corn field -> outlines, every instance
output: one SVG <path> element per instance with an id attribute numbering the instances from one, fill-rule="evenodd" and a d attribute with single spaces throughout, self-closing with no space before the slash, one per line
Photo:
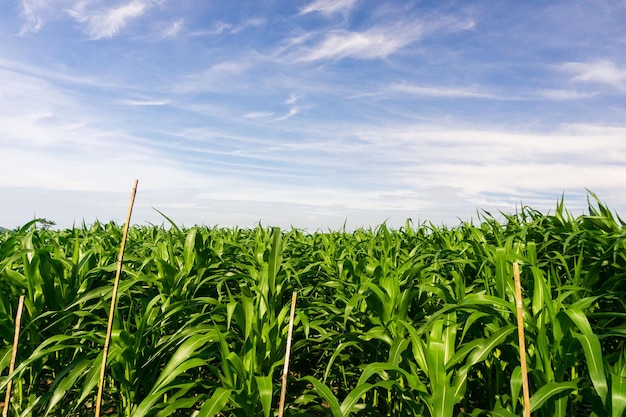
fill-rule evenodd
<path id="1" fill-rule="evenodd" d="M 395 231 L 387 227 L 309 233 L 258 226 L 252 229 L 195 227 L 131 226 L 128 238 L 107 365 L 102 409 L 105 416 L 276 416 L 285 356 L 292 292 L 298 295 L 289 368 L 285 416 L 522 416 L 523 401 L 512 263 L 520 264 L 524 298 L 523 313 L 532 415 L 537 417 L 624 416 L 626 407 L 626 224 L 592 195 L 587 214 L 573 217 L 561 200 L 551 215 L 522 206 L 517 213 L 496 218 L 484 212 L 478 222 L 451 227 L 409 223 Z M 93 416 L 122 228 L 114 223 L 97 223 L 65 230 L 51 230 L 35 220 L 16 230 L 0 233 L 0 402 L 12 380 L 9 416 Z M 9 376 L 18 297 L 26 296 L 15 371 Z"/>

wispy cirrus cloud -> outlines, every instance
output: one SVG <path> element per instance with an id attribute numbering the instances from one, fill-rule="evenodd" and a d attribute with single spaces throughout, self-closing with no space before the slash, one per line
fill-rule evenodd
<path id="1" fill-rule="evenodd" d="M 28 33 L 37 33 L 43 28 L 47 21 L 53 20 L 65 14 L 65 10 L 72 7 L 78 0 L 57 0 L 53 1 L 47 0 L 20 0 L 20 14 L 23 21 L 20 30 L 21 35 Z"/>
<path id="2" fill-rule="evenodd" d="M 185 25 L 185 20 L 183 19 L 178 19 L 170 24 L 168 27 L 166 27 L 162 34 L 163 38 L 173 38 L 179 35 L 180 32 L 184 29 Z"/>
<path id="3" fill-rule="evenodd" d="M 614 62 L 606 60 L 591 62 L 572 62 L 564 64 L 560 67 L 564 70 L 575 74 L 572 79 L 574 81 L 588 82 L 608 85 L 616 88 L 622 92 L 626 92 L 626 68 L 617 66 Z"/>
<path id="4" fill-rule="evenodd" d="M 210 65 L 206 70 L 185 76 L 182 80 L 173 84 L 172 88 L 175 93 L 181 94 L 201 91 L 222 92 L 227 92 L 240 91 L 249 87 L 251 82 L 248 76 L 249 70 L 255 66 L 254 60 L 243 58 L 239 60 L 235 57 L 231 60 L 227 60 Z"/>
<path id="5" fill-rule="evenodd" d="M 402 93 L 411 95 L 431 97 L 452 98 L 478 98 L 499 99 L 500 97 L 480 90 L 480 89 L 471 88 L 428 86 L 424 86 L 402 83 L 390 85 L 390 90 L 397 93 Z"/>
<path id="6" fill-rule="evenodd" d="M 301 15 L 307 14 L 313 12 L 318 12 L 324 15 L 331 15 L 340 12 L 350 11 L 356 2 L 356 0 L 315 0 L 301 10 Z"/>
<path id="7" fill-rule="evenodd" d="M 274 113 L 269 111 L 264 111 L 260 112 L 250 112 L 244 115 L 244 118 L 251 119 L 255 119 L 266 118 L 274 115 Z"/>
<path id="8" fill-rule="evenodd" d="M 360 32 L 341 30 L 332 31 L 320 41 L 297 52 L 297 60 L 301 62 L 308 62 L 329 59 L 355 58 L 360 59 L 378 59 L 385 58 L 420 38 L 422 32 L 419 24 L 410 25 L 376 27 Z M 291 44 L 297 45 L 306 41 L 306 39 L 299 39 Z"/>
<path id="9" fill-rule="evenodd" d="M 539 96 L 549 99 L 554 100 L 573 100 L 589 98 L 593 97 L 598 95 L 598 92 L 583 92 L 576 90 L 549 89 L 548 89 L 546 90 L 542 90 L 539 92 Z"/>
<path id="10" fill-rule="evenodd" d="M 250 28 L 256 28 L 261 27 L 267 23 L 266 18 L 257 17 L 247 19 L 242 22 L 237 24 L 233 24 L 221 21 L 213 25 L 213 28 L 206 30 L 197 30 L 190 33 L 189 35 L 193 37 L 212 36 L 226 34 L 234 35 L 244 31 Z"/>
<path id="11" fill-rule="evenodd" d="M 299 108 L 291 107 L 288 112 L 282 116 L 279 117 L 275 120 L 279 121 L 282 121 L 290 118 L 294 116 L 299 113 Z"/>
<path id="12" fill-rule="evenodd" d="M 21 5 L 22 11 L 22 15 L 25 21 L 22 25 L 20 33 L 23 34 L 27 32 L 38 32 L 43 25 L 43 20 L 40 14 L 41 10 L 47 7 L 47 2 L 44 0 L 22 0 Z"/>
<path id="13" fill-rule="evenodd" d="M 76 4 L 69 12 L 72 17 L 79 22 L 84 24 L 87 32 L 92 40 L 96 40 L 114 37 L 116 35 L 133 20 L 144 14 L 153 4 L 138 0 L 131 0 L 133 1 L 113 7 L 101 8 L 93 9 L 89 3 L 82 1 Z"/>
<path id="14" fill-rule="evenodd" d="M 163 106 L 168 104 L 171 102 L 168 100 L 123 100 L 122 103 L 123 104 L 131 106 Z"/>

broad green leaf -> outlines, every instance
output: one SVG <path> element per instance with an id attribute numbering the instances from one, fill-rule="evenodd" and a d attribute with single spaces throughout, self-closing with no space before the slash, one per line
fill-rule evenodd
<path id="1" fill-rule="evenodd" d="M 511 389 L 511 396 L 513 412 L 517 411 L 518 401 L 520 397 L 520 393 L 523 385 L 521 368 L 520 366 L 516 366 L 513 371 L 511 375 L 510 383 Z"/>
<path id="2" fill-rule="evenodd" d="M 198 417 L 213 417 L 223 410 L 231 395 L 232 389 L 218 388 L 209 400 L 205 401 L 205 402 L 199 412 Z"/>
<path id="3" fill-rule="evenodd" d="M 272 375 L 265 376 L 255 376 L 256 381 L 259 395 L 263 409 L 264 417 L 269 417 L 271 411 L 272 401 L 273 386 L 272 381 Z"/>
<path id="4" fill-rule="evenodd" d="M 332 413 L 334 417 L 344 417 L 341 407 L 337 399 L 329 388 L 323 383 L 316 378 L 312 376 L 305 376 L 300 379 L 308 382 L 312 384 L 317 393 L 325 400 Z"/>
<path id="5" fill-rule="evenodd" d="M 495 279 L 497 295 L 499 297 L 506 300 L 507 298 L 505 291 L 506 289 L 506 281 L 510 278 L 507 273 L 506 263 L 507 261 L 505 248 L 499 247 L 496 250 L 496 258 L 495 256 L 496 264 Z"/>
<path id="6" fill-rule="evenodd" d="M 212 341 L 211 335 L 200 334 L 192 336 L 183 343 L 177 350 L 168 362 L 163 369 L 152 390 L 155 391 L 159 390 L 175 378 L 181 373 L 194 366 L 202 366 L 203 360 L 189 361 L 199 348 Z M 186 361 L 187 363 L 183 365 Z"/>
<path id="7" fill-rule="evenodd" d="M 626 409 L 626 376 L 610 372 L 611 390 L 611 407 L 612 417 L 622 417 Z"/>
<path id="8" fill-rule="evenodd" d="M 561 394 L 567 391 L 577 390 L 577 386 L 575 382 L 568 381 L 566 382 L 550 382 L 544 385 L 540 388 L 531 396 L 530 401 L 530 411 L 534 412 L 541 408 L 544 403 L 553 397 Z"/>
<path id="9" fill-rule="evenodd" d="M 185 271 L 188 275 L 193 267 L 196 257 L 197 250 L 196 245 L 197 231 L 195 227 L 188 230 L 184 246 L 183 257 L 183 263 Z"/>
<path id="10" fill-rule="evenodd" d="M 359 399 L 368 391 L 375 386 L 371 384 L 366 383 L 360 384 L 351 391 L 348 394 L 342 403 L 340 407 L 341 415 L 345 417 L 350 415 L 353 411 Z"/>
<path id="11" fill-rule="evenodd" d="M 410 343 L 410 339 L 398 339 L 400 338 L 394 340 L 390 348 L 389 353 L 389 358 L 388 360 L 390 364 L 397 366 L 402 359 L 402 354 L 406 349 Z"/>
<path id="12" fill-rule="evenodd" d="M 596 391 L 603 403 L 606 404 L 608 392 L 608 387 L 602 357 L 602 353 L 599 339 L 596 335 L 592 334 L 589 335 L 574 333 L 574 337 L 581 343 L 585 356 L 587 366 L 591 380 Z"/>

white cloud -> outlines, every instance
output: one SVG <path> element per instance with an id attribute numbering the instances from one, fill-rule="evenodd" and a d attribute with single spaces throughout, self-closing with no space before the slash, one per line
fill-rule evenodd
<path id="1" fill-rule="evenodd" d="M 21 4 L 22 8 L 22 14 L 26 22 L 22 26 L 21 30 L 21 34 L 28 32 L 38 32 L 43 25 L 43 20 L 40 14 L 43 10 L 47 8 L 47 0 L 22 0 Z"/>
<path id="2" fill-rule="evenodd" d="M 395 84 L 391 85 L 390 90 L 395 92 L 420 96 L 458 98 L 483 98 L 496 99 L 500 97 L 474 89 L 447 87 L 428 87 L 402 83 L 404 84 Z"/>
<path id="3" fill-rule="evenodd" d="M 274 115 L 275 114 L 273 112 L 265 111 L 262 112 L 250 112 L 244 115 L 245 118 L 253 119 L 262 118 L 266 118 Z"/>
<path id="4" fill-rule="evenodd" d="M 285 120 L 294 116 L 299 113 L 299 110 L 296 108 L 291 108 L 286 114 L 282 116 L 277 118 L 276 120 L 279 121 Z"/>
<path id="5" fill-rule="evenodd" d="M 24 20 L 20 30 L 21 35 L 30 32 L 37 33 L 43 28 L 47 21 L 57 19 L 65 14 L 64 10 L 73 6 L 78 0 L 19 0 L 21 11 L 21 16 Z"/>
<path id="6" fill-rule="evenodd" d="M 364 59 L 374 59 L 385 58 L 389 55 L 394 53 L 420 38 L 421 32 L 419 23 L 415 22 L 410 25 L 406 25 L 387 27 L 375 27 L 362 32 L 352 32 L 344 30 L 332 31 L 321 41 L 311 47 L 305 49 L 299 53 L 298 61 L 315 61 L 325 59 L 340 59 L 348 57 Z"/>
<path id="7" fill-rule="evenodd" d="M 222 33 L 231 29 L 232 25 L 227 23 L 221 22 L 220 22 L 216 24 L 214 28 L 209 30 L 195 31 L 190 33 L 189 35 L 195 37 L 206 36 L 210 36 L 222 34 Z"/>
<path id="8" fill-rule="evenodd" d="M 549 89 L 540 91 L 539 94 L 542 97 L 553 100 L 572 100 L 588 98 L 593 97 L 599 94 L 596 92 L 583 92 L 575 90 L 567 90 Z"/>
<path id="9" fill-rule="evenodd" d="M 118 34 L 130 21 L 139 17 L 145 13 L 150 6 L 148 3 L 140 0 L 133 0 L 128 3 L 116 7 L 104 8 L 93 10 L 88 9 L 88 3 L 83 1 L 76 4 L 68 13 L 79 22 L 85 24 L 87 32 L 92 40 L 111 38 Z"/>
<path id="10" fill-rule="evenodd" d="M 576 81 L 589 82 L 608 85 L 614 87 L 623 92 L 626 92 L 626 68 L 620 68 L 613 62 L 605 60 L 584 63 L 580 62 L 571 62 L 562 65 L 562 69 L 575 74 L 572 80 Z"/>
<path id="11" fill-rule="evenodd" d="M 331 15 L 335 13 L 349 11 L 353 7 L 357 0 L 315 0 L 307 6 L 301 10 L 301 14 L 307 14 L 313 12 L 319 12 L 325 15 Z"/>
<path id="12" fill-rule="evenodd" d="M 294 104 L 302 97 L 292 93 L 289 97 L 285 102 L 285 104 L 289 105 Z"/>
<path id="13" fill-rule="evenodd" d="M 122 103 L 123 104 L 131 106 L 162 106 L 167 105 L 171 102 L 168 100 L 123 100 Z"/>
<path id="14" fill-rule="evenodd" d="M 163 37 L 166 38 L 173 38 L 177 36 L 185 26 L 185 22 L 184 19 L 178 19 L 163 31 Z"/>
<path id="15" fill-rule="evenodd" d="M 249 87 L 250 82 L 247 76 L 247 72 L 255 63 L 251 60 L 242 59 L 244 60 L 226 60 L 212 65 L 205 71 L 189 75 L 179 82 L 174 83 L 173 91 L 177 93 L 186 93 L 202 91 L 221 92 L 229 92 L 240 91 Z"/>
<path id="16" fill-rule="evenodd" d="M 266 24 L 266 19 L 262 18 L 250 18 L 238 25 L 228 27 L 232 30 L 229 31 L 234 34 L 237 33 L 241 32 L 251 27 L 260 27 Z"/>

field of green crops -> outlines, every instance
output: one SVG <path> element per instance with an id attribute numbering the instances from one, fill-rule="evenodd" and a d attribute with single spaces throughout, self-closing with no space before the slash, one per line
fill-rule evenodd
<path id="1" fill-rule="evenodd" d="M 451 227 L 418 224 L 392 230 L 384 225 L 368 230 L 305 233 L 297 230 L 231 228 L 132 226 L 128 237 L 104 387 L 103 416 L 274 416 L 277 412 L 286 347 L 292 292 L 298 293 L 287 388 L 285 416 L 522 416 L 523 401 L 512 265 L 520 263 L 524 300 L 524 324 L 533 416 L 624 416 L 626 407 L 626 224 L 593 197 L 586 215 L 573 217 L 560 202 L 549 214 L 526 207 L 499 220 L 486 214 L 477 222 Z M 119 225 L 98 223 L 66 230 L 51 230 L 37 220 L 0 236 L 0 401 L 5 401 L 18 297 L 26 296 L 9 412 L 13 416 L 93 416 L 109 308 L 123 228 Z"/>

